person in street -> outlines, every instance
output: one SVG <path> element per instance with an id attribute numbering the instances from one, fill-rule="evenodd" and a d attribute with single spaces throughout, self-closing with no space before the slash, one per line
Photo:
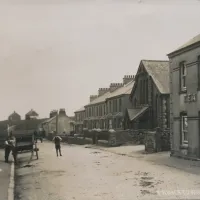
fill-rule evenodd
<path id="1" fill-rule="evenodd" d="M 5 162 L 8 163 L 10 153 L 11 151 L 14 159 L 15 164 L 16 162 L 16 154 L 17 156 L 16 151 L 16 140 L 11 131 L 10 134 L 5 142 Z"/>
<path id="2" fill-rule="evenodd" d="M 53 138 L 54 144 L 55 142 L 55 147 L 57 156 L 58 158 L 58 150 L 61 157 L 62 156 L 61 151 L 61 144 L 60 144 L 62 140 L 62 138 L 58 136 L 56 136 Z"/>

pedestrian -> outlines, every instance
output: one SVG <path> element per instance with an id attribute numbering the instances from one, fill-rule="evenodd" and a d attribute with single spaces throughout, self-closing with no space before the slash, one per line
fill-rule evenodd
<path id="1" fill-rule="evenodd" d="M 38 134 L 36 130 L 34 132 L 34 139 L 37 144 L 38 137 Z"/>
<path id="2" fill-rule="evenodd" d="M 17 156 L 16 151 L 16 140 L 14 136 L 13 137 L 12 132 L 10 132 L 10 134 L 5 142 L 5 162 L 8 163 L 10 153 L 12 150 L 13 159 L 14 157 L 14 161 L 16 164 L 16 154 Z"/>
<path id="3" fill-rule="evenodd" d="M 58 150 L 61 157 L 62 156 L 61 151 L 61 145 L 60 144 L 62 140 L 62 138 L 58 136 L 56 136 L 53 138 L 54 144 L 55 142 L 55 147 L 57 156 L 58 158 Z"/>

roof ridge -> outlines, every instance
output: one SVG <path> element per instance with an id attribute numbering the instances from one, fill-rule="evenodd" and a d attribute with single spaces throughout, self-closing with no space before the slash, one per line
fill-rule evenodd
<path id="1" fill-rule="evenodd" d="M 157 62 L 169 62 L 169 60 L 151 60 L 143 59 L 140 61 L 144 61 Z"/>
<path id="2" fill-rule="evenodd" d="M 112 93 L 110 91 L 108 91 L 102 95 L 103 95 L 99 96 L 91 102 L 90 102 L 88 104 L 84 106 L 90 106 L 90 105 L 95 105 L 96 104 L 102 103 L 103 101 L 102 102 L 96 102 L 99 99 L 103 98 L 105 96 Z M 104 100 L 105 101 L 105 100 Z"/>

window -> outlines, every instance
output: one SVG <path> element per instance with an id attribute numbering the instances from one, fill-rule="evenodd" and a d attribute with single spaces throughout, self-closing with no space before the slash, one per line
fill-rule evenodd
<path id="1" fill-rule="evenodd" d="M 185 113 L 183 114 L 181 114 L 181 132 L 182 144 L 188 144 L 188 123 L 187 114 Z"/>
<path id="2" fill-rule="evenodd" d="M 142 80 L 140 80 L 140 104 L 142 104 L 142 88 L 143 90 L 142 84 Z"/>
<path id="3" fill-rule="evenodd" d="M 146 85 L 145 80 L 143 80 L 143 90 L 142 101 L 144 105 L 146 102 L 145 103 L 146 99 L 146 95 L 145 97 L 146 93 L 145 89 Z"/>
<path id="4" fill-rule="evenodd" d="M 122 110 L 122 102 L 120 98 L 119 100 L 119 112 L 123 111 Z"/>
<path id="5" fill-rule="evenodd" d="M 115 112 L 115 100 L 112 100 L 113 104 L 112 106 L 113 106 L 112 112 Z"/>
<path id="6" fill-rule="evenodd" d="M 146 81 L 146 102 L 148 105 L 148 78 Z"/>
<path id="7" fill-rule="evenodd" d="M 200 56 L 198 56 L 198 87 L 200 90 Z"/>
<path id="8" fill-rule="evenodd" d="M 157 128 L 159 124 L 158 123 L 158 117 L 159 103 L 159 99 L 158 95 L 156 95 L 155 100 L 155 117 L 154 115 L 155 119 L 155 125 Z"/>
<path id="9" fill-rule="evenodd" d="M 137 106 L 137 99 L 135 97 L 134 102 L 134 108 L 138 107 Z"/>
<path id="10" fill-rule="evenodd" d="M 92 115 L 92 108 L 90 108 L 90 118 Z"/>
<path id="11" fill-rule="evenodd" d="M 185 62 L 182 62 L 180 65 L 180 87 L 181 91 L 186 91 L 186 73 L 187 69 L 186 71 L 186 66 Z"/>
<path id="12" fill-rule="evenodd" d="M 113 123 L 113 128 L 117 128 L 116 125 L 116 118 L 114 118 Z"/>
<path id="13" fill-rule="evenodd" d="M 112 129 L 112 120 L 110 118 L 109 123 L 109 129 Z"/>

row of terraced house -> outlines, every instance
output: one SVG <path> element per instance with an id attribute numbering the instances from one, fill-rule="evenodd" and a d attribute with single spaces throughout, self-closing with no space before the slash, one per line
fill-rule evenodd
<path id="1" fill-rule="evenodd" d="M 170 143 L 171 155 L 174 156 L 196 159 L 200 159 L 200 91 L 200 35 L 198 35 L 173 52 L 168 54 L 169 61 L 149 60 L 141 60 L 138 67 L 137 73 L 133 76 L 124 76 L 123 83 L 111 83 L 109 88 L 100 88 L 97 95 L 91 95 L 89 103 L 75 112 L 75 119 L 76 123 L 75 128 L 76 132 L 82 132 L 83 128 L 91 129 L 96 128 L 122 130 L 130 129 L 137 130 L 143 129 L 150 130 L 157 128 L 171 136 Z M 164 130 L 171 130 L 166 132 Z"/>
<path id="2" fill-rule="evenodd" d="M 152 130 L 158 127 L 165 129 L 169 129 L 170 122 L 169 117 L 169 79 L 169 61 L 149 60 L 141 60 L 138 67 L 136 75 L 124 75 L 122 83 L 111 83 L 108 88 L 99 88 L 97 95 L 90 95 L 90 102 L 75 112 L 75 119 L 76 123 L 75 127 L 76 133 L 82 133 L 84 128 L 91 130 L 97 128 L 109 130 L 110 129 L 118 130 L 135 129 L 139 130 L 141 129 Z"/>

